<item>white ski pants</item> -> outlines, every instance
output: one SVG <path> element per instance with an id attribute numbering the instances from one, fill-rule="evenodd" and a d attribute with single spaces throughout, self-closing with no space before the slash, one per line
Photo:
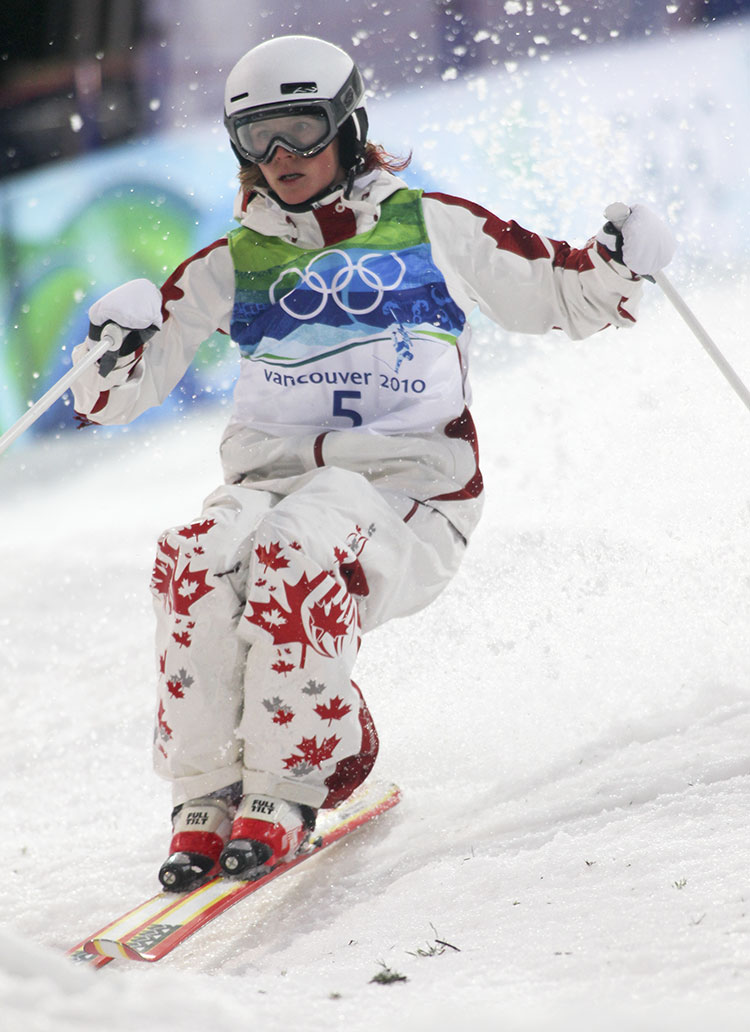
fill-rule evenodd
<path id="1" fill-rule="evenodd" d="M 263 792 L 315 807 L 332 806 L 349 795 L 371 770 L 377 751 L 377 736 L 365 702 L 351 677 L 362 634 L 388 619 L 418 611 L 435 598 L 457 571 L 466 543 L 443 515 L 397 492 L 381 493 L 361 474 L 327 466 L 273 485 L 273 492 L 253 486 L 222 486 L 206 500 L 201 517 L 160 537 L 152 584 L 157 618 L 156 646 L 160 674 L 153 760 L 158 774 L 172 781 L 175 805 L 240 781 L 244 792 Z"/>

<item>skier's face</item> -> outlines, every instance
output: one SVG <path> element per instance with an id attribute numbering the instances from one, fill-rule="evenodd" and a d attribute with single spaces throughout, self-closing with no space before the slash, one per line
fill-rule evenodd
<path id="1" fill-rule="evenodd" d="M 326 188 L 344 179 L 346 174 L 340 164 L 338 139 L 336 138 L 321 152 L 311 157 L 300 157 L 286 150 L 280 145 L 276 147 L 270 160 L 261 166 L 266 181 L 270 187 L 284 203 L 292 205 L 304 203 Z"/>

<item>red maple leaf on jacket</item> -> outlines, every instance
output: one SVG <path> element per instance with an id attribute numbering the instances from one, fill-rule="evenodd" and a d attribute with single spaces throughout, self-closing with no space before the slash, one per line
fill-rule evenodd
<path id="1" fill-rule="evenodd" d="M 288 708 L 280 708 L 275 714 L 273 718 L 273 723 L 283 726 L 289 723 L 293 720 L 295 715 L 293 711 Z"/>
<path id="2" fill-rule="evenodd" d="M 352 710 L 350 704 L 344 704 L 342 699 L 338 696 L 332 697 L 327 705 L 319 704 L 314 707 L 314 711 L 319 715 L 322 720 L 328 720 L 330 727 L 332 720 L 340 720 Z"/>
<path id="3" fill-rule="evenodd" d="M 273 570 L 284 569 L 289 566 L 289 562 L 282 554 L 282 545 L 278 542 L 273 542 L 266 546 L 261 544 L 256 547 L 255 553 L 259 563 L 264 566 L 266 570 L 271 569 Z"/>
<path id="4" fill-rule="evenodd" d="M 285 600 L 289 608 L 285 608 L 275 596 L 264 602 L 247 601 L 251 612 L 245 615 L 246 620 L 271 634 L 275 646 L 298 643 L 302 649 L 300 667 L 304 667 L 306 650 L 310 642 L 304 624 L 301 611 L 303 603 L 310 593 L 328 576 L 322 572 L 310 581 L 305 573 L 295 585 L 284 583 Z"/>
<path id="5" fill-rule="evenodd" d="M 324 761 L 330 759 L 341 739 L 333 735 L 318 744 L 316 736 L 309 738 L 303 738 L 295 747 L 302 755 L 294 754 L 283 761 L 287 769 L 291 769 L 305 762 L 313 767 L 320 768 Z"/>

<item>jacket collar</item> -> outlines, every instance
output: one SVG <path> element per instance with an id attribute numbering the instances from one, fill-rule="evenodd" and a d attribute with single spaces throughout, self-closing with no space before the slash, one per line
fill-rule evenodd
<path id="1" fill-rule="evenodd" d="M 284 210 L 267 191 L 259 188 L 248 196 L 240 192 L 235 200 L 234 217 L 240 224 L 263 235 L 277 237 L 302 248 L 329 246 L 371 229 L 378 221 L 381 203 L 392 194 L 407 185 L 399 178 L 382 170 L 376 170 L 355 178 L 349 199 L 345 197 L 343 185 L 334 189 L 326 196 L 315 202 L 310 210 L 298 212 Z"/>

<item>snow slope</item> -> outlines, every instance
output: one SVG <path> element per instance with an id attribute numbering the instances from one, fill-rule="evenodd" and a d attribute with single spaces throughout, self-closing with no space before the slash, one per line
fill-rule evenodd
<path id="1" fill-rule="evenodd" d="M 3 797 L 9 874 L 3 886 L 0 997 L 4 1028 L 158 1028 L 168 1017 L 186 1030 L 245 1017 L 270 1029 L 322 1025 L 352 1029 L 446 1027 L 476 1010 L 478 1028 L 572 1028 L 594 1006 L 593 1028 L 660 1028 L 663 1015 L 692 1031 L 718 1012 L 724 1028 L 745 1027 L 750 1008 L 750 918 L 747 913 L 750 699 L 748 532 L 749 417 L 673 314 L 653 292 L 639 327 L 575 345 L 549 337 L 476 366 L 476 408 L 488 485 L 488 511 L 458 580 L 430 610 L 366 638 L 359 673 L 382 735 L 381 773 L 404 786 L 405 802 L 375 829 L 240 907 L 157 967 L 72 971 L 59 953 L 151 890 L 168 837 L 169 795 L 149 770 L 152 676 L 147 585 L 154 539 L 162 527 L 192 513 L 217 478 L 213 449 L 224 417 L 219 410 L 173 428 L 114 437 L 104 430 L 35 446 L 3 466 L 2 524 Z M 693 304 L 720 340 L 734 344 L 747 283 L 702 291 Z M 383 964 L 407 976 L 407 983 L 369 984 Z M 658 1009 L 633 1023 L 624 1004 Z M 437 938 L 458 947 L 427 957 Z"/>
<path id="2" fill-rule="evenodd" d="M 364 641 L 358 674 L 381 734 L 380 775 L 401 783 L 405 802 L 379 824 L 236 908 L 158 965 L 111 965 L 98 973 L 74 967 L 62 955 L 65 949 L 155 888 L 155 873 L 168 842 L 169 791 L 150 772 L 153 661 L 148 583 L 155 539 L 164 527 L 192 516 L 220 476 L 215 449 L 226 414 L 223 409 L 125 434 L 99 429 L 15 449 L 2 459 L 0 502 L 0 690 L 3 695 L 1 794 L 7 876 L 0 891 L 0 1021 L 11 1032 L 227 1027 L 380 1029 L 659 1030 L 747 1029 L 750 1016 L 750 916 L 747 884 L 750 726 L 749 416 L 656 288 L 649 289 L 639 326 L 573 344 L 558 336 L 521 340 L 479 325 L 473 380 L 487 495 L 487 513 L 456 582 L 428 611 L 380 629 Z M 747 382 L 750 363 L 745 335 L 748 277 L 714 270 L 714 279 L 684 281 L 687 298 Z M 385 967 L 408 979 L 387 985 L 370 982 Z"/>

